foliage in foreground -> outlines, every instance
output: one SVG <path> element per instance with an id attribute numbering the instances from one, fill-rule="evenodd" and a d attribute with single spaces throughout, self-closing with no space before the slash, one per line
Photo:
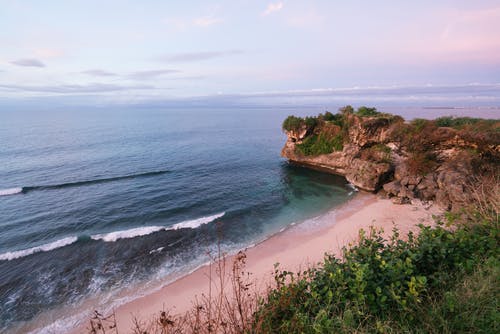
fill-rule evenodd
<path id="1" fill-rule="evenodd" d="M 343 260 L 327 255 L 324 264 L 319 268 L 309 270 L 298 275 L 288 272 L 276 272 L 276 279 L 278 286 L 267 296 L 266 301 L 256 314 L 253 333 L 294 333 L 411 332 L 434 333 L 453 332 L 460 327 L 465 331 L 489 333 L 497 326 L 500 315 L 498 301 L 500 297 L 498 285 L 489 285 L 500 280 L 498 247 L 499 235 L 498 227 L 487 225 L 461 226 L 453 232 L 439 224 L 437 227 L 422 227 L 418 237 L 410 233 L 406 241 L 401 240 L 396 230 L 390 240 L 385 240 L 379 232 L 372 230 L 369 235 L 361 234 L 359 244 L 350 249 L 345 249 Z M 469 287 L 468 293 L 461 289 L 464 285 Z M 478 288 L 470 285 L 473 281 Z"/>

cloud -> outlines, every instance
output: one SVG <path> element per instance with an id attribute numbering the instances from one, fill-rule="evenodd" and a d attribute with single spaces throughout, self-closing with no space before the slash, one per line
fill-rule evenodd
<path id="1" fill-rule="evenodd" d="M 265 16 L 272 14 L 274 12 L 280 11 L 284 6 L 283 2 L 278 2 L 276 3 L 269 3 L 265 11 L 260 15 Z"/>
<path id="2" fill-rule="evenodd" d="M 85 74 L 92 76 L 105 77 L 118 76 L 118 74 L 111 72 L 99 69 L 92 69 L 84 71 L 83 71 L 80 73 Z"/>
<path id="3" fill-rule="evenodd" d="M 162 69 L 158 70 L 148 70 L 135 72 L 128 75 L 129 78 L 136 79 L 150 79 L 165 75 L 171 74 L 180 73 L 181 71 L 173 69 Z"/>
<path id="4" fill-rule="evenodd" d="M 194 25 L 201 27 L 207 27 L 222 22 L 222 20 L 221 19 L 210 16 L 206 16 L 208 17 L 202 17 L 198 18 L 193 21 Z"/>
<path id="5" fill-rule="evenodd" d="M 95 93 L 111 92 L 131 90 L 142 89 L 154 89 L 155 87 L 147 85 L 140 85 L 126 86 L 110 84 L 92 83 L 85 85 L 68 84 L 58 85 L 41 86 L 25 85 L 18 85 L 0 84 L 0 90 L 24 92 L 45 93 L 68 94 Z"/>
<path id="6" fill-rule="evenodd" d="M 317 27 L 324 23 L 325 17 L 321 14 L 315 9 L 310 9 L 299 14 L 292 16 L 287 19 L 288 25 L 299 28 L 312 27 Z"/>
<path id="7" fill-rule="evenodd" d="M 223 22 L 223 20 L 217 17 L 211 15 L 209 16 L 205 16 L 192 19 L 182 18 L 168 18 L 163 20 L 162 22 L 175 31 L 184 31 L 190 28 L 206 28 Z"/>
<path id="8" fill-rule="evenodd" d="M 23 59 L 20 59 L 9 62 L 14 65 L 20 66 L 31 67 L 45 67 L 45 64 L 40 61 L 40 60 L 32 58 L 27 58 Z"/>
<path id="9" fill-rule="evenodd" d="M 33 51 L 33 53 L 36 57 L 44 59 L 51 58 L 56 58 L 60 57 L 64 55 L 64 52 L 61 50 L 53 48 L 38 48 Z"/>
<path id="10" fill-rule="evenodd" d="M 231 55 L 243 54 L 243 50 L 227 50 L 225 51 L 200 52 L 182 53 L 167 55 L 160 57 L 160 60 L 170 62 L 193 62 L 206 60 L 223 57 Z"/>

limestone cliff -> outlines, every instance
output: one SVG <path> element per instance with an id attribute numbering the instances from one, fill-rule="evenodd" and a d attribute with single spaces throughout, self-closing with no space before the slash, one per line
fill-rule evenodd
<path id="1" fill-rule="evenodd" d="M 428 201 L 434 201 L 444 207 L 451 209 L 459 207 L 470 199 L 470 188 L 476 174 L 486 172 L 498 175 L 500 163 L 500 121 L 467 121 L 474 125 L 460 128 L 455 126 L 458 122 L 452 117 L 450 122 L 456 128 L 440 126 L 448 119 L 437 121 L 416 120 L 410 123 L 404 121 L 401 117 L 373 112 L 374 116 L 361 116 L 353 112 L 345 112 L 337 115 L 319 115 L 313 123 L 312 118 L 307 119 L 309 126 L 296 117 L 291 124 L 284 123 L 284 130 L 288 137 L 281 154 L 291 162 L 305 166 L 344 176 L 349 182 L 361 189 L 372 192 L 376 192 L 382 189 L 396 202 L 404 203 L 416 198 Z M 332 143 L 340 140 L 342 144 L 335 147 Z"/>

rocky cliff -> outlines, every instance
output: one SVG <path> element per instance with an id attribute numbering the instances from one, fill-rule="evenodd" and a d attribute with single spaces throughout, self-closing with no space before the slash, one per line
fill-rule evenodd
<path id="1" fill-rule="evenodd" d="M 351 109 L 335 115 L 329 113 L 312 118 L 288 118 L 282 127 L 289 138 L 282 150 L 282 156 L 287 158 L 290 162 L 344 176 L 350 183 L 361 189 L 372 192 L 382 190 L 397 203 L 407 203 L 414 199 L 433 201 L 448 209 L 456 209 L 469 201 L 475 176 L 486 173 L 498 175 L 500 163 L 500 121 L 458 118 L 444 118 L 433 121 L 421 120 L 406 122 L 401 117 L 378 113 L 374 109 L 369 113 L 355 112 Z"/>

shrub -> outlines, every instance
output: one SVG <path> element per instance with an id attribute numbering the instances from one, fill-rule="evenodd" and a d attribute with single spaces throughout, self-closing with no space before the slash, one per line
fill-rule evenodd
<path id="1" fill-rule="evenodd" d="M 460 117 L 444 116 L 446 117 L 441 117 L 434 120 L 435 124 L 440 127 L 448 127 L 460 130 L 466 128 L 480 130 L 486 130 L 489 128 L 497 128 L 498 130 L 498 125 L 499 121 L 491 119 L 485 119 L 466 117 Z"/>
<path id="2" fill-rule="evenodd" d="M 284 121 L 282 125 L 282 129 L 288 131 L 298 131 L 303 124 L 304 124 L 304 120 L 300 117 L 295 117 L 297 116 L 289 115 Z"/>
<path id="3" fill-rule="evenodd" d="M 328 154 L 334 151 L 341 151 L 343 148 L 343 139 L 340 134 L 332 137 L 325 133 L 321 133 L 318 135 L 313 135 L 306 137 L 302 143 L 296 146 L 299 151 L 300 152 L 305 155 L 315 155 Z"/>
<path id="4" fill-rule="evenodd" d="M 345 106 L 339 109 L 339 112 L 344 115 L 349 114 L 353 114 L 354 112 L 354 108 L 350 105 L 346 105 L 348 106 Z"/>
<path id="5" fill-rule="evenodd" d="M 323 117 L 323 119 L 326 121 L 333 121 L 336 117 L 338 115 L 331 114 L 333 113 L 326 111 Z"/>
<path id="6" fill-rule="evenodd" d="M 359 243 L 350 249 L 344 249 L 343 260 L 327 255 L 321 267 L 309 270 L 297 275 L 287 272 L 275 274 L 277 288 L 270 292 L 255 315 L 254 333 L 290 333 L 411 332 L 440 332 L 439 321 L 446 320 L 450 328 L 474 328 L 471 323 L 477 324 L 487 332 L 495 326 L 500 315 L 497 302 L 499 288 L 489 289 L 497 295 L 491 296 L 487 292 L 478 294 L 487 300 L 488 309 L 484 310 L 478 300 L 466 301 L 455 287 L 458 282 L 462 281 L 483 265 L 485 257 L 498 264 L 499 254 L 498 249 L 499 233 L 498 226 L 461 225 L 452 231 L 439 225 L 435 227 L 422 227 L 418 237 L 411 233 L 403 241 L 396 230 L 388 241 L 379 232 L 372 229 L 368 235 L 361 233 Z M 446 315 L 448 304 L 454 309 L 466 309 L 482 316 L 467 325 L 462 324 L 468 321 L 459 314 L 451 316 Z M 429 318 L 437 313 L 444 315 L 444 319 L 429 319 L 434 325 L 429 328 L 429 324 L 421 321 L 423 317 Z M 459 300 L 470 302 L 468 306 L 457 305 Z M 429 310 L 430 303 L 434 303 L 433 309 Z"/>
<path id="7" fill-rule="evenodd" d="M 420 151 L 416 151 L 411 153 L 407 160 L 407 165 L 410 173 L 418 175 L 423 176 L 433 171 L 437 165 L 436 155 L 432 152 Z"/>
<path id="8" fill-rule="evenodd" d="M 373 107 L 371 107 L 362 106 L 360 107 L 359 107 L 355 114 L 361 117 L 370 117 L 379 116 L 381 113 L 377 111 L 377 109 Z"/>
<path id="9" fill-rule="evenodd" d="M 317 126 L 319 122 L 317 117 L 306 117 L 304 121 L 305 124 L 308 130 L 312 130 Z"/>
<path id="10" fill-rule="evenodd" d="M 379 162 L 390 163 L 391 161 L 391 149 L 387 146 L 383 144 L 377 144 L 361 151 L 361 155 L 363 159 L 368 160 L 370 160 Z"/>

